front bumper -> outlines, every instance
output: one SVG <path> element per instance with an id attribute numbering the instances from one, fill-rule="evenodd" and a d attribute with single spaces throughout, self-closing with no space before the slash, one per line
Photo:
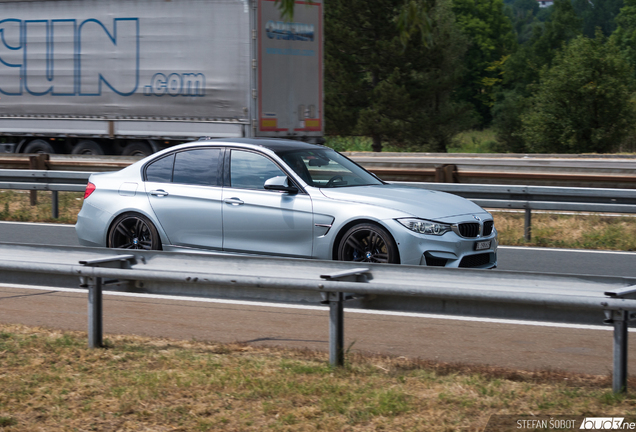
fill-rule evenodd
<path id="1" fill-rule="evenodd" d="M 397 233 L 395 237 L 398 247 L 402 264 L 457 268 L 493 268 L 497 266 L 497 258 L 498 238 L 496 228 L 489 236 L 474 238 L 462 238 L 454 232 L 448 232 L 441 236 L 418 234 L 407 229 L 396 221 L 390 221 L 396 225 L 390 228 L 393 233 Z M 490 248 L 475 251 L 476 243 L 490 240 Z"/>

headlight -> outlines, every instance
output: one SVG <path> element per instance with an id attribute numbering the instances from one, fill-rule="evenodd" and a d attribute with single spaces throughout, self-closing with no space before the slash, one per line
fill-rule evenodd
<path id="1" fill-rule="evenodd" d="M 413 218 L 404 218 L 396 220 L 401 223 L 401 224 L 412 231 L 423 234 L 436 235 L 442 235 L 448 232 L 452 229 L 450 224 L 445 224 L 421 219 Z"/>

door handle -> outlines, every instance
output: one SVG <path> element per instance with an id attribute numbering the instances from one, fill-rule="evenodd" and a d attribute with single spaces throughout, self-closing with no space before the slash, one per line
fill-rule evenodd
<path id="1" fill-rule="evenodd" d="M 224 203 L 229 204 L 234 206 L 243 205 L 244 203 L 243 201 L 238 198 L 229 198 L 224 200 Z"/>
<path id="2" fill-rule="evenodd" d="M 150 192 L 151 195 L 160 197 L 170 195 L 165 191 L 160 189 L 158 190 L 154 190 Z"/>

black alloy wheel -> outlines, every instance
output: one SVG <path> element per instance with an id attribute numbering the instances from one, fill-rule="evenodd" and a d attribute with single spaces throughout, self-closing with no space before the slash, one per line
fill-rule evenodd
<path id="1" fill-rule="evenodd" d="M 397 246 L 391 235 L 382 227 L 372 224 L 363 223 L 354 226 L 347 231 L 342 238 L 339 244 L 338 251 L 338 260 L 345 261 L 383 263 L 394 263 L 396 264 L 400 262 Z"/>
<path id="2" fill-rule="evenodd" d="M 108 247 L 112 248 L 129 249 L 157 250 L 161 250 L 161 242 L 157 230 L 150 220 L 144 216 L 136 214 L 123 214 L 114 221 L 108 236 Z"/>

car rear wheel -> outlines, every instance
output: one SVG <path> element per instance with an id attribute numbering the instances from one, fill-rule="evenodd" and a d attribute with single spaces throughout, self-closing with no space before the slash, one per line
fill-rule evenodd
<path id="1" fill-rule="evenodd" d="M 400 263 L 397 246 L 392 237 L 386 230 L 379 226 L 367 223 L 362 223 L 354 226 L 347 231 L 342 238 L 339 244 L 338 251 L 338 260 L 345 261 L 363 262 L 384 263 Z"/>
<path id="2" fill-rule="evenodd" d="M 122 214 L 113 223 L 108 236 L 108 247 L 112 248 L 131 249 L 157 250 L 161 250 L 161 241 L 157 231 L 154 225 L 147 217 L 137 214 Z"/>

